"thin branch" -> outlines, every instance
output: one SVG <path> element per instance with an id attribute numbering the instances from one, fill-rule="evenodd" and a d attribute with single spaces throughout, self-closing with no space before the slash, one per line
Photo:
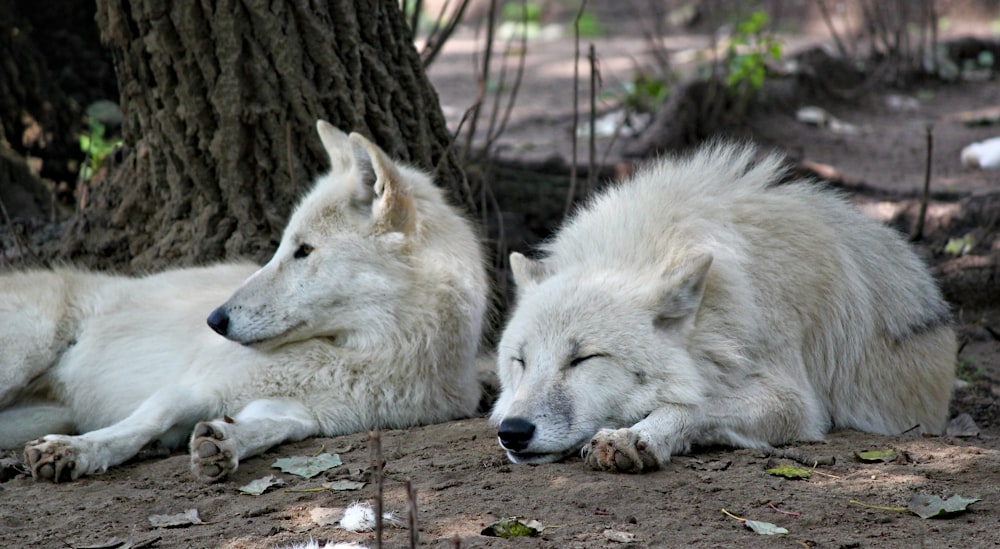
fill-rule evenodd
<path id="1" fill-rule="evenodd" d="M 573 87 L 573 113 L 571 133 L 571 143 L 572 147 L 570 173 L 570 187 L 568 191 L 564 212 L 564 217 L 569 217 L 575 197 L 577 182 L 577 157 L 579 104 L 578 106 L 579 90 L 579 65 L 580 51 L 579 47 L 580 23 L 588 0 L 582 0 L 574 21 L 574 64 Z"/>
<path id="2" fill-rule="evenodd" d="M 834 27 L 829 11 L 824 1 L 825 0 L 815 0 L 818 6 L 823 20 L 828 29 L 841 57 L 846 59 L 849 58 L 846 48 L 839 34 Z"/>
<path id="3" fill-rule="evenodd" d="M 597 89 L 599 85 L 599 69 L 595 47 L 592 42 L 589 47 L 590 77 L 590 87 L 589 156 L 587 186 L 586 192 L 590 194 L 596 187 L 596 174 L 597 170 L 596 157 L 596 107 Z"/>
<path id="4" fill-rule="evenodd" d="M 926 148 L 926 156 L 925 165 L 924 184 L 920 202 L 920 208 L 915 227 L 910 236 L 910 241 L 915 242 L 922 239 L 924 229 L 929 197 L 929 190 L 931 178 L 932 168 L 933 136 L 933 125 L 929 123 L 925 126 Z"/>
<path id="5" fill-rule="evenodd" d="M 380 432 L 376 430 L 369 433 L 369 439 L 372 456 L 372 470 L 376 486 L 375 517 L 376 543 L 376 548 L 382 549 L 383 525 L 383 511 L 384 487 L 383 460 L 380 436 Z"/>
<path id="6" fill-rule="evenodd" d="M 490 4 L 487 22 L 487 35 L 483 61 L 477 84 L 477 96 L 469 126 L 469 130 L 466 136 L 466 143 L 463 152 L 462 164 L 464 164 L 467 156 L 473 145 L 473 140 L 475 135 L 482 104 L 485 98 L 493 47 L 497 6 L 497 0 L 490 0 Z"/>
<path id="7" fill-rule="evenodd" d="M 439 30 L 441 21 L 443 20 L 445 10 L 451 0 L 446 0 L 439 15 L 434 28 L 429 36 L 421 55 L 422 66 L 426 69 L 436 58 L 461 21 L 468 6 L 472 0 L 463 0 L 456 10 L 448 24 L 443 29 Z"/>

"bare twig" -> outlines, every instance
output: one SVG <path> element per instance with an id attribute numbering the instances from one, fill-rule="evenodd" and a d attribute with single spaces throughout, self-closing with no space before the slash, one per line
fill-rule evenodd
<path id="1" fill-rule="evenodd" d="M 813 456 L 799 451 L 776 448 L 764 449 L 765 457 L 773 457 L 783 459 L 790 459 L 806 466 L 831 465 L 835 464 L 835 456 Z"/>
<path id="2" fill-rule="evenodd" d="M 519 59 L 515 79 L 508 96 L 507 104 L 500 122 L 499 128 L 495 128 L 495 122 L 499 104 L 500 90 L 502 90 L 502 85 L 498 87 L 497 100 L 494 104 L 494 111 L 491 117 L 490 128 L 487 133 L 486 150 L 491 150 L 495 142 L 504 132 L 511 116 L 523 79 L 527 53 L 527 0 L 522 0 L 522 9 L 524 30 L 521 34 L 520 39 Z M 511 52 L 511 41 L 508 41 L 506 53 Z M 505 80 L 501 77 L 501 84 Z M 507 66 L 505 61 L 504 68 Z"/>
<path id="3" fill-rule="evenodd" d="M 482 103 L 484 101 L 490 70 L 494 38 L 496 13 L 497 9 L 497 0 L 490 0 L 490 5 L 487 20 L 487 34 L 484 55 L 477 84 L 477 95 L 469 125 L 469 129 L 466 138 L 465 148 L 463 154 L 462 164 L 465 164 L 465 157 L 472 147 Z"/>
<path id="4" fill-rule="evenodd" d="M 286 123 L 286 151 L 289 169 L 290 183 L 294 186 L 296 182 L 294 164 L 292 128 L 291 122 L 290 121 Z"/>
<path id="5" fill-rule="evenodd" d="M 405 486 L 407 497 L 407 508 L 410 536 L 410 549 L 415 549 L 418 545 L 417 514 L 417 507 L 416 490 L 412 485 L 411 481 L 407 480 Z"/>
<path id="6" fill-rule="evenodd" d="M 571 132 L 571 146 L 570 185 L 564 210 L 564 217 L 569 216 L 575 197 L 577 182 L 577 157 L 579 104 L 578 106 L 579 88 L 579 64 L 580 52 L 579 47 L 580 23 L 588 0 L 582 0 L 574 21 L 574 64 L 573 87 L 573 112 Z"/>
<path id="7" fill-rule="evenodd" d="M 834 27 L 829 11 L 824 1 L 825 0 L 816 0 L 816 4 L 818 5 L 822 18 L 829 31 L 838 51 L 843 58 L 848 58 L 848 52 L 839 34 Z"/>
<path id="8" fill-rule="evenodd" d="M 589 47 L 590 77 L 590 89 L 589 152 L 587 186 L 586 193 L 592 192 L 596 187 L 596 174 L 597 170 L 596 157 L 596 102 L 599 77 L 599 71 L 598 62 L 596 56 L 595 46 L 591 43 Z"/>
<path id="9" fill-rule="evenodd" d="M 472 0 L 463 0 L 458 6 L 452 16 L 447 25 L 441 26 L 450 0 L 446 0 L 439 13 L 434 26 L 429 35 L 421 54 L 421 58 L 422 66 L 426 69 L 436 58 L 461 21 L 468 6 Z"/>
<path id="10" fill-rule="evenodd" d="M 383 525 L 383 497 L 384 489 L 383 460 L 380 436 L 380 432 L 376 430 L 369 433 L 369 439 L 372 456 L 372 471 L 376 488 L 375 514 L 376 548 L 382 549 Z"/>
<path id="11" fill-rule="evenodd" d="M 929 123 L 925 126 L 926 146 L 926 155 L 924 184 L 920 202 L 920 207 L 915 227 L 910 236 L 910 241 L 915 242 L 922 239 L 928 205 L 932 166 L 933 136 L 933 125 Z"/>
<path id="12" fill-rule="evenodd" d="M 418 31 L 418 27 L 422 6 L 422 0 L 414 0 L 412 10 L 410 24 L 410 30 L 411 34 L 410 39 L 411 41 L 415 39 Z M 445 7 L 447 6 L 449 0 L 446 0 Z M 444 7 L 443 7 L 441 13 L 444 13 Z"/>

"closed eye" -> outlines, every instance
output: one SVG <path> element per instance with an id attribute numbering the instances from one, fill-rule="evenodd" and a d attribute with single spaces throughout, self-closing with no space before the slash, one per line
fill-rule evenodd
<path id="1" fill-rule="evenodd" d="M 511 361 L 523 368 L 525 367 L 525 363 L 523 359 L 519 357 L 512 357 Z"/>
<path id="2" fill-rule="evenodd" d="M 301 259 L 306 257 L 310 255 L 314 249 L 311 245 L 307 244 L 301 244 L 296 250 L 292 256 L 296 259 Z"/>
<path id="3" fill-rule="evenodd" d="M 586 361 L 595 358 L 608 356 L 601 353 L 595 353 L 593 354 L 587 355 L 574 358 L 570 361 L 569 366 L 571 367 L 575 367 L 582 363 Z"/>

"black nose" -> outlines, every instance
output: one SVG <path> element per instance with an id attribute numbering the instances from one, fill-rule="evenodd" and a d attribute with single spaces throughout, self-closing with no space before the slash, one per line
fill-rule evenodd
<path id="1" fill-rule="evenodd" d="M 515 417 L 502 420 L 500 424 L 498 432 L 498 436 L 501 444 L 505 449 L 513 451 L 520 451 L 526 448 L 534 433 L 535 429 L 535 425 L 526 419 Z"/>
<path id="2" fill-rule="evenodd" d="M 223 336 L 227 335 L 229 324 L 229 317 L 227 312 L 221 307 L 219 307 L 210 314 L 207 320 L 208 325 L 217 333 Z"/>

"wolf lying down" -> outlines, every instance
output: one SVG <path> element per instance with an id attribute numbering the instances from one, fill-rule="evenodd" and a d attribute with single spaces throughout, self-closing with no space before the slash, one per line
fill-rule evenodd
<path id="1" fill-rule="evenodd" d="M 383 151 L 358 134 L 347 135 L 322 120 L 316 126 L 331 163 L 331 172 L 320 178 L 292 215 L 274 257 L 263 268 L 244 263 L 167 271 L 139 279 L 67 269 L 3 274 L 0 284 L 0 447 L 11 448 L 27 442 L 24 457 L 35 479 L 70 480 L 125 462 L 154 440 L 174 448 L 190 440 L 191 468 L 197 478 L 212 482 L 235 470 L 240 460 L 285 441 L 355 432 L 375 427 L 396 428 L 468 416 L 475 411 L 481 393 L 474 368 L 488 288 L 479 243 L 470 225 L 448 204 L 426 174 L 389 160 Z"/>
<path id="2" fill-rule="evenodd" d="M 804 181 L 778 185 L 783 173 L 776 155 L 754 163 L 752 148 L 715 143 L 688 158 L 660 161 L 589 202 L 543 248 L 539 261 L 514 252 L 509 260 L 518 289 L 517 304 L 499 343 L 498 363 L 501 392 L 493 412 L 501 445 L 514 463 L 550 462 L 582 450 L 586 463 L 595 469 L 631 472 L 648 471 L 696 445 L 718 444 L 762 449 L 794 441 L 818 440 L 832 428 L 848 428 L 891 435 L 914 429 L 935 434 L 944 431 L 954 378 L 956 347 L 949 309 L 921 261 L 896 232 L 862 215 L 837 195 Z"/>

